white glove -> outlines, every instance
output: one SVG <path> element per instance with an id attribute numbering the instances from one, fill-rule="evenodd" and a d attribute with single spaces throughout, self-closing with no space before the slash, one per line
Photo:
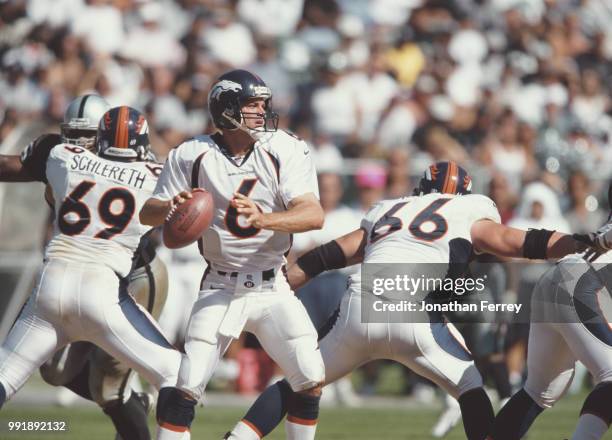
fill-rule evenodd
<path id="1" fill-rule="evenodd" d="M 600 251 L 607 251 L 612 249 L 612 223 L 607 223 L 595 232 L 593 232 L 586 234 L 573 234 L 572 237 L 577 241 L 581 242 L 594 249 Z"/>

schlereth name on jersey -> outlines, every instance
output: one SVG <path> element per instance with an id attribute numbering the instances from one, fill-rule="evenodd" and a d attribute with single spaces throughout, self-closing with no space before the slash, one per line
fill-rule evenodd
<path id="1" fill-rule="evenodd" d="M 103 177 L 115 181 L 140 189 L 142 188 L 146 178 L 146 173 L 134 168 L 111 164 L 85 156 L 74 156 L 70 168 L 76 171 L 86 171 Z"/>

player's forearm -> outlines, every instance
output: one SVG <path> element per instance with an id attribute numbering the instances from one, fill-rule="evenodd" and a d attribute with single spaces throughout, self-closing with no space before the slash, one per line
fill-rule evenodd
<path id="1" fill-rule="evenodd" d="M 158 226 L 163 224 L 172 207 L 172 200 L 164 201 L 153 198 L 149 198 L 141 210 L 139 216 L 140 221 L 143 225 Z"/>
<path id="2" fill-rule="evenodd" d="M 29 182 L 34 180 L 23 166 L 18 155 L 0 155 L 0 181 L 7 182 Z"/>
<path id="3" fill-rule="evenodd" d="M 277 231 L 291 233 L 297 233 L 322 228 L 324 221 L 324 212 L 318 203 L 302 203 L 289 208 L 287 211 L 269 213 L 262 215 L 262 228 Z"/>
<path id="4" fill-rule="evenodd" d="M 308 282 L 311 278 L 300 268 L 298 264 L 294 264 L 289 267 L 287 274 L 287 279 L 290 286 L 293 290 L 297 290 Z"/>
<path id="5" fill-rule="evenodd" d="M 575 240 L 571 235 L 555 232 L 551 237 L 548 243 L 547 250 L 547 257 L 550 259 L 557 259 L 569 254 L 583 251 L 587 247 Z"/>
<path id="6" fill-rule="evenodd" d="M 583 246 L 570 236 L 562 233 L 542 230 L 534 231 L 526 231 L 486 221 L 474 226 L 472 230 L 473 243 L 477 250 L 504 257 L 539 259 L 557 259 L 569 254 L 582 250 Z"/>

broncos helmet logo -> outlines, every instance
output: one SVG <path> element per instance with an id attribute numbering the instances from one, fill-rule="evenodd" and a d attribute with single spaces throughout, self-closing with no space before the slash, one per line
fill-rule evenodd
<path id="1" fill-rule="evenodd" d="M 214 85 L 210 93 L 210 97 L 213 99 L 218 100 L 222 93 L 228 91 L 232 91 L 236 92 L 242 90 L 242 86 L 238 83 L 228 80 L 221 80 Z"/>

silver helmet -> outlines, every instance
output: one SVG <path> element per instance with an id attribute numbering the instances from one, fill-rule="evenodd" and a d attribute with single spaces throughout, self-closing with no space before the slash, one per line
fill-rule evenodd
<path id="1" fill-rule="evenodd" d="M 78 97 L 71 101 L 64 114 L 64 122 L 60 124 L 62 139 L 63 142 L 80 146 L 91 150 L 95 148 L 95 142 L 99 119 L 111 108 L 105 99 L 98 95 L 92 94 L 87 94 Z"/>

